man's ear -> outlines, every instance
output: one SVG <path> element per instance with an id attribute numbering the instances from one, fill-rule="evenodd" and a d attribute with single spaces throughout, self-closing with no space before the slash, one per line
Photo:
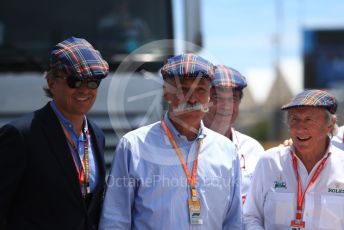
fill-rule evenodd
<path id="1" fill-rule="evenodd" d="M 166 82 L 164 82 L 163 87 L 163 98 L 166 102 L 167 101 L 168 93 L 167 94 L 167 89 Z"/>
<path id="2" fill-rule="evenodd" d="M 48 78 L 47 81 L 47 85 L 49 89 L 53 89 L 55 85 L 55 79 Z"/>
<path id="3" fill-rule="evenodd" d="M 165 80 L 163 86 L 163 98 L 167 103 L 173 99 L 172 97 L 176 97 L 177 91 L 177 90 L 172 81 L 173 80 L 167 79 L 169 80 Z"/>
<path id="4" fill-rule="evenodd" d="M 169 95 L 165 92 L 164 91 L 163 96 L 164 101 L 169 102 L 167 101 L 171 101 L 169 99 Z"/>
<path id="5" fill-rule="evenodd" d="M 334 128 L 336 124 L 337 118 L 334 114 L 332 120 L 332 121 L 329 126 L 329 127 L 331 130 L 331 132 Z"/>
<path id="6" fill-rule="evenodd" d="M 171 98 L 173 94 L 168 92 L 168 90 L 166 90 L 165 86 L 163 89 L 163 95 L 164 101 L 165 101 L 169 104 L 171 104 L 171 99 L 173 98 Z"/>

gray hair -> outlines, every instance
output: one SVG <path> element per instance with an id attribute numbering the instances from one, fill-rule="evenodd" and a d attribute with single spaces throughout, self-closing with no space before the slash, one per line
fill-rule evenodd
<path id="1" fill-rule="evenodd" d="M 331 124 L 334 120 L 335 122 L 329 134 L 330 139 L 331 138 L 336 135 L 337 135 L 338 131 L 338 126 L 336 122 L 336 116 L 335 114 L 331 114 L 326 108 L 325 110 L 326 114 L 326 118 L 325 118 L 328 124 Z"/>
<path id="2" fill-rule="evenodd" d="M 68 75 L 62 70 L 52 69 L 45 72 L 43 77 L 47 80 L 49 79 L 53 79 L 51 80 L 58 78 L 66 77 Z M 53 98 L 53 95 L 48 86 L 49 85 L 45 85 L 44 87 L 43 85 L 43 90 L 46 96 L 50 98 Z"/>

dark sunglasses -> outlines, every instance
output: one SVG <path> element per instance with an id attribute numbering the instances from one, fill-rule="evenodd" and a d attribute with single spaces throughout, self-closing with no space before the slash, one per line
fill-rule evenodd
<path id="1" fill-rule="evenodd" d="M 67 85 L 71 88 L 80 88 L 85 81 L 86 83 L 87 88 L 92 89 L 96 89 L 98 88 L 100 84 L 100 80 L 93 79 L 87 80 L 81 80 L 76 78 L 70 77 L 62 77 L 62 79 L 65 79 L 67 83 Z"/>

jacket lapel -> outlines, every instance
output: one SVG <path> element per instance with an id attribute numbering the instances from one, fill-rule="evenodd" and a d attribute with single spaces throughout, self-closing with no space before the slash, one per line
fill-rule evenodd
<path id="1" fill-rule="evenodd" d="M 105 182 L 105 172 L 106 174 L 105 163 L 103 154 L 104 148 L 104 138 L 101 131 L 96 127 L 95 127 L 94 123 L 88 120 L 91 136 L 94 151 L 94 155 L 97 165 L 97 167 L 99 171 L 99 178 L 98 183 L 93 192 L 93 198 L 94 198 L 94 195 L 99 196 L 99 193 L 103 193 L 103 190 Z M 97 200 L 98 199 L 91 199 L 90 207 L 92 207 Z"/>
<path id="2" fill-rule="evenodd" d="M 97 160 L 99 171 L 100 169 L 99 175 L 104 177 L 105 175 L 105 164 L 103 152 L 104 150 L 104 138 L 101 132 L 96 128 L 95 127 L 94 123 L 88 120 L 89 125 L 90 123 L 90 128 L 92 141 L 93 147 L 94 145 L 95 154 L 96 162 Z"/>
<path id="3" fill-rule="evenodd" d="M 42 113 L 43 123 L 44 121 L 43 129 L 51 147 L 51 151 L 55 156 L 59 163 L 60 163 L 61 169 L 66 178 L 66 182 L 72 189 L 74 194 L 77 196 L 78 200 L 83 203 L 80 188 L 78 176 L 74 163 L 73 159 L 61 126 L 59 121 L 55 114 L 51 108 L 49 102 L 43 109 Z"/>

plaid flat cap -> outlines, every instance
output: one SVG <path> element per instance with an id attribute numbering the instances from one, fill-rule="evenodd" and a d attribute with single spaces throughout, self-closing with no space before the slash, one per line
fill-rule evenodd
<path id="1" fill-rule="evenodd" d="M 241 90 L 245 88 L 247 85 L 246 78 L 240 74 L 241 73 L 236 70 L 228 67 L 224 65 L 219 65 L 215 67 L 214 76 L 214 80 L 213 78 L 212 85 L 215 87 L 220 87 L 237 89 Z"/>
<path id="2" fill-rule="evenodd" d="M 212 79 L 214 71 L 214 65 L 210 62 L 195 54 L 187 53 L 189 54 L 183 54 L 172 57 L 168 59 L 165 65 L 161 68 L 161 73 L 164 79 L 171 77 L 195 78 L 198 77 Z"/>
<path id="3" fill-rule="evenodd" d="M 98 50 L 95 50 L 91 44 L 84 39 L 79 38 L 71 37 L 59 43 L 52 49 L 50 63 L 50 69 L 58 69 L 65 70 L 69 74 L 76 78 L 81 80 L 90 79 L 103 79 L 108 75 L 109 69 L 108 63 L 104 60 Z"/>
<path id="4" fill-rule="evenodd" d="M 313 107 L 323 107 L 328 110 L 331 114 L 335 114 L 337 109 L 337 102 L 335 97 L 331 94 L 325 91 L 321 90 L 306 90 L 298 94 L 293 98 L 292 98 L 290 102 L 281 107 L 282 110 L 287 110 L 291 108 L 300 107 L 310 106 Z"/>

